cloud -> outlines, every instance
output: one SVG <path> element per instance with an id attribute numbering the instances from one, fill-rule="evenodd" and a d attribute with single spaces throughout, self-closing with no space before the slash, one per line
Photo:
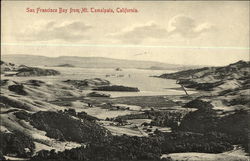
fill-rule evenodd
<path id="1" fill-rule="evenodd" d="M 178 34 L 185 38 L 195 38 L 202 34 L 202 33 L 206 32 L 211 31 L 215 28 L 214 25 L 211 24 L 206 22 L 204 23 L 197 23 L 193 18 L 181 15 L 179 15 L 174 17 L 169 21 L 168 25 L 168 29 L 169 35 Z"/>
<path id="2" fill-rule="evenodd" d="M 164 28 L 160 26 L 153 22 L 149 22 L 149 23 L 142 25 L 135 26 L 130 29 L 127 29 L 123 31 L 120 33 L 113 33 L 108 35 L 108 36 L 119 39 L 124 42 L 129 43 L 133 43 L 137 44 L 144 40 L 144 39 L 151 38 L 163 38 L 166 36 L 167 32 L 168 31 Z"/>
<path id="3" fill-rule="evenodd" d="M 157 24 L 153 22 L 149 22 L 149 23 L 143 25 L 135 26 L 133 28 L 116 33 L 108 34 L 112 37 L 118 39 L 123 42 L 130 43 L 134 43 L 138 44 L 147 39 L 164 39 L 168 38 L 173 35 L 179 35 L 183 37 L 184 38 L 195 38 L 199 36 L 203 33 L 205 33 L 214 30 L 215 26 L 207 22 L 201 23 L 197 23 L 193 18 L 185 16 L 179 15 L 174 17 L 168 21 L 168 26 L 166 27 Z"/>
<path id="4" fill-rule="evenodd" d="M 54 21 L 51 21 L 47 22 L 39 22 L 33 25 L 28 27 L 23 31 L 21 33 L 18 37 L 20 40 L 35 41 L 39 41 L 58 40 L 70 41 L 73 42 L 89 38 L 86 35 L 86 31 L 92 28 L 92 27 L 80 21 L 59 22 Z"/>

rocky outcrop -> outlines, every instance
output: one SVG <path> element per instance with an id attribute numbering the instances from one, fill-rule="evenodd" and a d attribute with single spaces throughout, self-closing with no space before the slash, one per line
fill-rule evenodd
<path id="1" fill-rule="evenodd" d="M 103 86 L 95 88 L 94 89 L 94 90 L 103 91 L 114 91 L 129 92 L 139 92 L 139 89 L 135 87 L 117 86 L 119 85 L 112 85 L 110 86 Z"/>

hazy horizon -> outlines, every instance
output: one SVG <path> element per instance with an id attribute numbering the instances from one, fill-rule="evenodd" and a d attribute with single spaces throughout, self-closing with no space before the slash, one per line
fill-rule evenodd
<path id="1" fill-rule="evenodd" d="M 107 57 L 97 56 L 77 56 L 69 55 L 53 56 L 36 55 L 24 54 L 1 54 L 1 56 L 32 56 L 43 57 L 52 58 L 69 57 L 74 57 L 78 58 L 76 57 L 83 58 L 101 58 L 108 59 L 119 60 L 136 61 L 151 62 L 155 62 L 172 65 L 189 66 L 198 66 L 196 67 L 201 66 L 201 67 L 204 66 L 223 66 L 238 62 L 239 61 L 250 61 L 248 60 L 244 60 L 240 59 L 236 61 L 231 62 L 227 64 L 214 65 L 204 64 L 200 65 L 188 64 L 178 64 L 163 62 L 159 61 L 147 60 L 141 60 L 127 59 Z M 4 61 L 3 59 L 2 61 Z"/>

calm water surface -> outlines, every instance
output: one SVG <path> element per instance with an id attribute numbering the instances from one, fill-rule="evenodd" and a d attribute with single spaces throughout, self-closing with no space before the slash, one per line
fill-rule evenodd
<path id="1" fill-rule="evenodd" d="M 102 69 L 98 68 L 78 68 L 56 67 L 50 67 L 50 69 L 54 69 L 59 71 L 62 75 L 55 76 L 33 77 L 22 77 L 24 78 L 16 77 L 11 78 L 14 79 L 19 79 L 17 80 L 24 79 L 22 80 L 31 79 L 38 79 L 53 83 L 54 81 L 71 79 L 74 80 L 80 80 L 92 78 L 100 78 L 108 80 L 115 85 L 120 85 L 139 88 L 140 92 L 103 92 L 108 93 L 113 97 L 126 96 L 139 96 L 162 95 L 181 95 L 185 93 L 180 90 L 174 90 L 168 88 L 176 88 L 180 87 L 175 80 L 163 79 L 151 77 L 150 76 L 162 75 L 160 74 L 175 72 L 171 70 L 155 70 L 133 69 L 122 69 L 122 71 L 117 71 L 114 69 L 106 68 Z"/>

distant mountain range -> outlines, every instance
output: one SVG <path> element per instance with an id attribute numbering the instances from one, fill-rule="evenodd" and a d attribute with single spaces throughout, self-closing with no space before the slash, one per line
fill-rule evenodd
<path id="1" fill-rule="evenodd" d="M 44 56 L 24 55 L 2 55 L 1 58 L 4 61 L 14 63 L 19 65 L 24 64 L 30 66 L 50 66 L 48 67 L 60 66 L 63 64 L 67 64 L 67 65 L 76 67 L 95 68 L 118 68 L 116 67 L 123 68 L 136 68 L 147 69 L 162 70 L 166 69 L 173 70 L 180 70 L 194 68 L 201 67 L 199 66 L 188 66 L 172 64 L 163 63 L 151 61 L 141 61 L 133 60 L 115 59 L 100 57 L 83 57 L 71 56 L 49 57 Z"/>

